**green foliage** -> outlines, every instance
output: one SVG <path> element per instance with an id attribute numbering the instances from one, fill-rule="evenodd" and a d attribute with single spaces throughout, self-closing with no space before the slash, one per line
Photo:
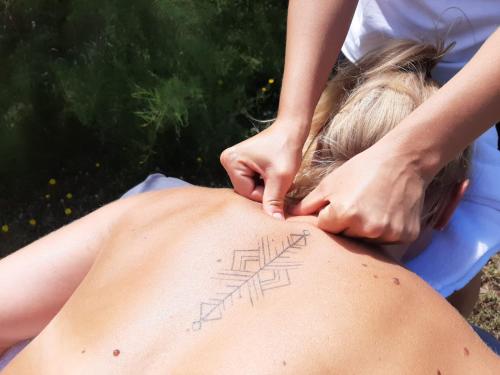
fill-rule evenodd
<path id="1" fill-rule="evenodd" d="M 271 117 L 279 88 L 267 83 L 268 78 L 278 78 L 282 69 L 286 2 L 265 0 L 1 0 L 0 8 L 0 179 L 7 182 L 1 187 L 9 189 L 9 182 L 23 174 L 33 175 L 33 171 L 56 174 L 58 169 L 99 155 L 120 168 L 134 169 L 158 166 L 172 174 L 182 175 L 204 174 L 217 168 L 218 153 L 225 147 L 245 137 L 252 125 L 245 114 L 258 118 Z M 270 88 L 265 92 L 260 91 L 263 86 Z"/>

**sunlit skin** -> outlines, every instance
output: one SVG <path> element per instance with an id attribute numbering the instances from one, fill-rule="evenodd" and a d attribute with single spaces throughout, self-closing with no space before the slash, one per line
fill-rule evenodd
<path id="1" fill-rule="evenodd" d="M 500 60 L 500 30 L 496 30 L 462 70 L 378 143 L 349 161 L 326 177 L 320 186 L 306 197 L 296 209 L 295 213 L 301 215 L 320 213 L 319 227 L 332 233 L 343 233 L 377 242 L 412 242 L 420 232 L 419 219 L 421 215 L 423 195 L 427 185 L 441 168 L 457 154 L 500 119 L 500 65 L 491 62 Z M 265 131 L 224 151 L 220 157 L 237 193 L 263 203 L 264 211 L 277 218 L 282 217 L 285 196 L 299 167 L 302 147 L 308 135 L 312 114 L 347 33 L 357 2 L 349 0 L 293 0 L 289 2 L 285 66 L 278 115 L 273 125 Z M 264 182 L 264 187 L 255 184 L 255 175 L 260 175 Z M 388 201 L 386 191 L 392 192 Z"/>
<path id="2" fill-rule="evenodd" d="M 349 374 L 495 374 L 500 370 L 499 359 L 487 348 L 455 310 L 418 277 L 364 245 L 326 234 L 314 225 L 315 217 L 292 217 L 280 222 L 263 213 L 261 206 L 228 190 L 191 187 L 143 194 L 111 204 L 0 261 L 0 281 L 27 291 L 10 303 L 0 306 L 0 346 L 8 346 L 41 330 L 56 313 L 55 317 L 35 340 L 10 364 L 2 375 L 81 373 L 132 374 Z M 207 306 L 218 299 L 225 300 L 225 309 L 206 312 Z M 26 319 L 33 323 L 20 335 L 17 329 Z M 29 316 L 20 316 L 15 307 L 23 304 Z M 251 273 L 257 285 L 250 287 L 245 273 Z M 241 276 L 246 281 L 234 284 Z"/>
<path id="3" fill-rule="evenodd" d="M 286 56 L 278 116 L 273 126 L 253 137 L 224 151 L 221 157 L 221 162 L 227 171 L 236 192 L 251 199 L 263 202 L 263 207 L 266 212 L 279 218 L 283 216 L 284 198 L 300 165 L 302 147 L 309 132 L 310 122 L 316 105 L 332 67 L 337 57 L 348 30 L 356 5 L 357 1 L 305 0 L 291 0 L 289 4 L 287 24 Z M 266 188 L 255 184 L 254 174 L 262 175 Z"/>

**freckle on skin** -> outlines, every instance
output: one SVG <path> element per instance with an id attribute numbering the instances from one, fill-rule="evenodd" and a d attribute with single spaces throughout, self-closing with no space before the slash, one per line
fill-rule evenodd
<path id="1" fill-rule="evenodd" d="M 113 351 L 113 356 L 117 357 L 118 356 L 120 355 L 120 350 L 116 349 Z"/>
<path id="2" fill-rule="evenodd" d="M 367 267 L 367 264 L 363 263 L 362 264 L 363 267 Z"/>
<path id="3" fill-rule="evenodd" d="M 441 371 L 438 369 L 437 371 L 437 375 L 442 375 Z"/>
<path id="4" fill-rule="evenodd" d="M 84 349 L 80 352 L 83 354 L 87 351 Z"/>
<path id="5" fill-rule="evenodd" d="M 465 356 L 469 356 L 470 353 L 467 347 L 464 347 L 464 354 Z"/>
<path id="6" fill-rule="evenodd" d="M 223 260 L 221 259 L 217 259 L 217 262 L 221 262 Z"/>
<path id="7" fill-rule="evenodd" d="M 284 361 L 282 362 L 283 366 L 286 366 L 288 364 L 286 363 L 288 362 Z"/>
<path id="8" fill-rule="evenodd" d="M 374 278 L 378 279 L 378 275 L 373 275 Z"/>
<path id="9" fill-rule="evenodd" d="M 393 283 L 397 285 L 400 285 L 400 280 L 397 278 L 393 278 Z"/>

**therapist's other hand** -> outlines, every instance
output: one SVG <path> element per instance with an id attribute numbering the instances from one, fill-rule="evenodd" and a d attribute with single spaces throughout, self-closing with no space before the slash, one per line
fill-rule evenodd
<path id="1" fill-rule="evenodd" d="M 295 215 L 309 215 L 318 212 L 318 227 L 331 233 L 350 236 L 381 243 L 405 243 L 412 242 L 418 237 L 426 183 L 419 173 L 413 161 L 405 156 L 395 154 L 386 148 L 375 145 L 351 159 L 325 177 L 318 186 L 290 211 Z"/>
<path id="2" fill-rule="evenodd" d="M 264 210 L 270 215 L 280 219 L 284 218 L 284 202 L 285 196 L 292 183 L 301 162 L 301 155 L 304 139 L 295 132 L 291 131 L 293 124 L 281 122 L 277 120 L 273 125 L 256 135 L 242 142 L 223 151 L 220 158 L 221 163 L 226 170 L 237 193 L 253 200 L 262 202 Z"/>

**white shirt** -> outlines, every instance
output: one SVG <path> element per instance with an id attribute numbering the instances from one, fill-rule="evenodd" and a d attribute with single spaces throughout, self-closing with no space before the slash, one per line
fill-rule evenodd
<path id="1" fill-rule="evenodd" d="M 352 23 L 341 51 L 353 63 L 368 52 L 383 44 L 388 39 L 408 39 L 431 43 L 440 38 L 447 44 L 452 42 L 456 43 L 432 72 L 432 77 L 442 84 L 454 76 L 473 56 L 485 41 L 500 25 L 500 0 L 359 0 Z M 500 210 L 500 150 L 498 150 L 498 139 L 500 135 L 493 126 L 475 142 L 472 169 L 472 182 L 465 199 Z M 500 64 L 498 60 L 492 64 Z"/>
<path id="2" fill-rule="evenodd" d="M 446 45 L 452 42 L 456 43 L 455 47 L 445 56 L 434 72 L 433 77 L 442 83 L 448 80 L 469 61 L 483 43 L 495 30 L 500 24 L 500 0 L 359 0 L 353 19 L 342 50 L 345 56 L 352 62 L 358 60 L 361 56 L 383 44 L 388 38 L 395 39 L 408 39 L 434 43 L 438 38 L 444 41 Z"/>

